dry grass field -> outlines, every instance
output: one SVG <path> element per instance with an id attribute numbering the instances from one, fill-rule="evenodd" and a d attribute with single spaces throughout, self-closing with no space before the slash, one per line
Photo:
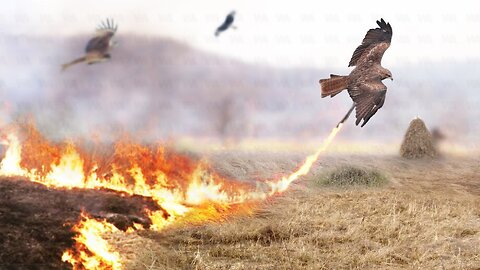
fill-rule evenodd
<path id="1" fill-rule="evenodd" d="M 311 173 L 300 180 L 288 191 L 257 206 L 253 214 L 234 216 L 225 221 L 194 226 L 175 227 L 159 232 L 141 231 L 125 236 L 112 236 L 111 242 L 121 253 L 128 269 L 480 269 L 480 157 L 445 157 L 433 160 L 404 160 L 394 155 L 339 155 L 329 154 L 322 157 Z M 301 154 L 237 153 L 212 153 L 210 159 L 220 173 L 246 181 L 266 178 L 291 171 L 305 155 Z M 378 184 L 336 185 L 324 180 L 339 170 L 348 170 L 352 167 L 371 173 L 382 179 Z"/>

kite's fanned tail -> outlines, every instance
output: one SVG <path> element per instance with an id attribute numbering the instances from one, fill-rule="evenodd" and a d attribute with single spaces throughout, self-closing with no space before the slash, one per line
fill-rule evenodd
<path id="1" fill-rule="evenodd" d="M 62 65 L 62 71 L 66 70 L 69 67 L 75 64 L 79 63 L 84 62 L 86 61 L 86 57 L 82 57 L 78 58 L 68 63 Z"/>
<path id="2" fill-rule="evenodd" d="M 321 90 L 321 94 L 322 98 L 328 96 L 333 97 L 338 94 L 342 91 L 348 88 L 348 81 L 349 77 L 347 76 L 342 76 L 331 74 L 329 79 L 322 79 L 320 80 Z"/>

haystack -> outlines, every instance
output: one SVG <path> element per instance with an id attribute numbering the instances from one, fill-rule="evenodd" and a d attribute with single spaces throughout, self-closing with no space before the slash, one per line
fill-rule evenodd
<path id="1" fill-rule="evenodd" d="M 400 149 L 400 153 L 403 158 L 412 159 L 416 159 L 420 158 L 429 157 L 433 158 L 438 156 L 438 152 L 435 146 L 433 138 L 431 134 L 427 128 L 425 124 L 420 118 L 415 118 L 417 119 L 412 120 L 407 130 L 403 141 Z"/>

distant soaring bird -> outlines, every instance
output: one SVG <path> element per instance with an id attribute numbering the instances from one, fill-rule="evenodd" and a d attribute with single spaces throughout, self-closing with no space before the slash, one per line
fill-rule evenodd
<path id="1" fill-rule="evenodd" d="M 215 36 L 219 36 L 220 33 L 224 31 L 225 31 L 231 27 L 231 28 L 235 29 L 235 26 L 232 26 L 232 25 L 234 21 L 234 17 L 236 13 L 237 12 L 233 11 L 232 12 L 228 14 L 225 20 L 222 25 L 220 25 L 217 29 L 215 33 Z"/>
<path id="2" fill-rule="evenodd" d="M 339 124 L 346 121 L 355 107 L 356 109 L 356 126 L 363 120 L 362 128 L 376 112 L 383 106 L 385 99 L 387 87 L 381 81 L 388 78 L 393 80 L 391 72 L 381 66 L 381 60 L 385 51 L 389 48 L 392 36 L 392 27 L 382 19 L 376 22 L 380 28 L 370 29 L 363 40 L 361 45 L 356 48 L 350 61 L 349 66 L 356 66 L 348 76 L 342 76 L 331 74 L 329 79 L 320 79 L 322 98 L 328 96 L 332 97 L 347 89 L 350 96 L 354 103 L 353 105 Z"/>
<path id="3" fill-rule="evenodd" d="M 106 22 L 102 22 L 97 28 L 97 33 L 94 38 L 90 39 L 85 49 L 85 56 L 81 57 L 63 65 L 62 66 L 62 71 L 73 65 L 84 62 L 89 65 L 109 60 L 111 57 L 109 52 L 117 43 L 111 39 L 115 34 L 119 26 L 115 26 L 113 20 L 106 19 Z"/>

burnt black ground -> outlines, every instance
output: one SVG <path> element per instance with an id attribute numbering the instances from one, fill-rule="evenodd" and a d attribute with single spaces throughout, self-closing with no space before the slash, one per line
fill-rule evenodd
<path id="1" fill-rule="evenodd" d="M 79 219 L 82 209 L 94 216 L 114 216 L 110 221 L 121 229 L 126 227 L 127 223 L 131 222 L 130 217 L 134 217 L 135 221 L 142 220 L 147 220 L 144 213 L 144 208 L 157 209 L 154 202 L 148 198 L 127 195 L 105 190 L 61 190 L 49 188 L 26 180 L 9 178 L 2 178 L 0 182 L 0 269 L 70 269 L 69 265 L 60 261 L 62 252 L 74 245 L 72 238 L 74 234 L 70 229 Z"/>

